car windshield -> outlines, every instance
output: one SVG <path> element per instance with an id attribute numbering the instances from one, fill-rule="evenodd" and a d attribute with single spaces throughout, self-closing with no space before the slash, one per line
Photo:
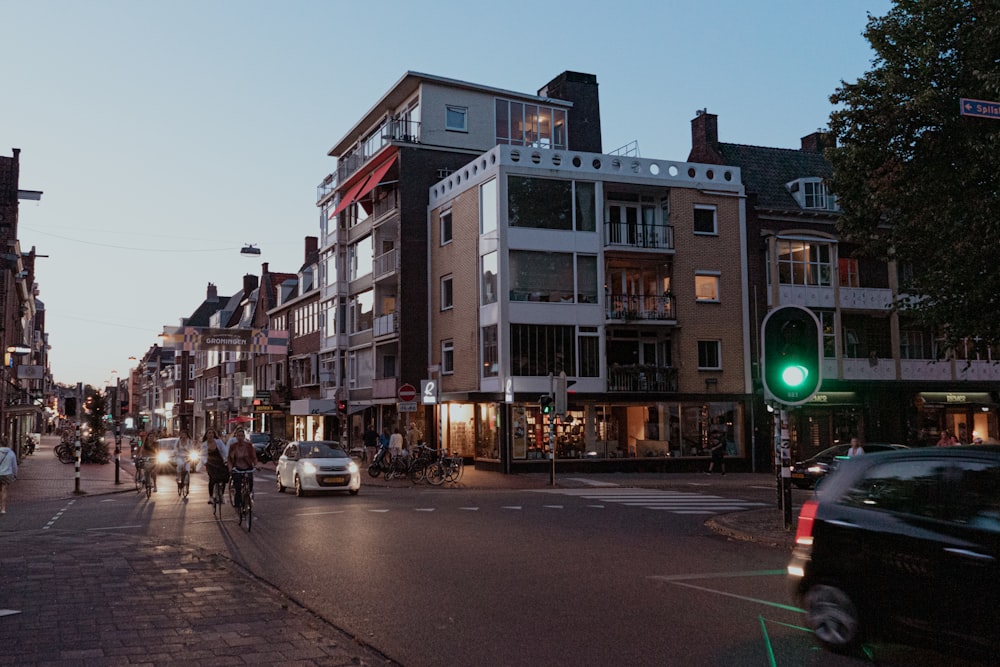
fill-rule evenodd
<path id="1" fill-rule="evenodd" d="M 313 442 L 304 442 L 299 444 L 299 454 L 300 458 L 343 458 L 348 457 L 346 453 L 333 443 Z"/>
<path id="2" fill-rule="evenodd" d="M 267 443 L 269 439 L 269 435 L 264 433 L 256 433 L 250 435 L 250 439 L 252 443 L 257 444 L 262 444 Z"/>

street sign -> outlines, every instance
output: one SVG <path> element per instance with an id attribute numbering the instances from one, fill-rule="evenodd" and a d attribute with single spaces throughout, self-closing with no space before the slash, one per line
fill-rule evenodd
<path id="1" fill-rule="evenodd" d="M 417 410 L 417 404 L 414 400 L 413 402 L 399 402 L 397 405 L 397 409 L 399 413 L 416 412 Z"/>
<path id="2" fill-rule="evenodd" d="M 425 405 L 432 405 L 437 403 L 437 384 L 435 380 L 421 380 L 421 402 Z"/>
<path id="3" fill-rule="evenodd" d="M 256 405 L 252 406 L 252 412 L 271 412 L 275 410 L 275 406 L 269 404 L 265 405 Z"/>
<path id="4" fill-rule="evenodd" d="M 401 402 L 413 402 L 417 394 L 416 389 L 412 384 L 406 383 L 399 387 L 398 392 L 398 397 Z"/>
<path id="5" fill-rule="evenodd" d="M 995 119 L 1000 119 L 1000 102 L 977 100 L 962 98 L 960 100 L 960 111 L 961 115 Z"/>
<path id="6" fill-rule="evenodd" d="M 271 396 L 271 390 L 259 390 L 255 392 L 254 398 L 259 399 L 266 400 L 270 400 Z"/>

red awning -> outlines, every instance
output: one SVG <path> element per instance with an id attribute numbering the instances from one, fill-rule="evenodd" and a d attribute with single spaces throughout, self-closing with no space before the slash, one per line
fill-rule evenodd
<path id="1" fill-rule="evenodd" d="M 385 175 L 395 162 L 395 156 L 375 169 L 355 197 L 356 200 L 360 200 L 377 186 Z"/>
<path id="2" fill-rule="evenodd" d="M 394 163 L 396 159 L 397 155 L 394 150 L 392 155 L 369 173 L 366 177 L 361 178 L 345 192 L 336 208 L 328 215 L 328 219 L 332 219 L 349 205 L 359 200 L 377 186 L 381 180 Z"/>
<path id="3" fill-rule="evenodd" d="M 358 193 L 365 185 L 369 179 L 369 177 L 361 178 L 358 182 L 345 192 L 336 208 L 329 214 L 328 219 L 333 219 L 345 208 L 352 203 L 358 198 Z"/>

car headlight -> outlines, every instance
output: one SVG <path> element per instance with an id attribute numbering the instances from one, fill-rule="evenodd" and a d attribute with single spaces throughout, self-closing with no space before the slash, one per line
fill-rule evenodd
<path id="1" fill-rule="evenodd" d="M 317 470 L 315 465 L 308 461 L 302 463 L 302 468 L 305 473 L 310 474 L 314 474 Z"/>
<path id="2" fill-rule="evenodd" d="M 188 455 L 188 460 L 193 463 L 196 463 L 200 461 L 200 453 L 196 451 L 191 451 Z"/>
<path id="3" fill-rule="evenodd" d="M 352 461 L 349 464 L 348 469 L 351 474 L 354 474 L 359 472 L 359 467 L 356 462 Z"/>
<path id="4" fill-rule="evenodd" d="M 156 459 L 158 463 L 163 464 L 168 463 L 170 459 L 169 453 L 165 451 L 158 451 Z"/>
<path id="5" fill-rule="evenodd" d="M 808 468 L 808 472 L 815 474 L 827 473 L 827 467 L 824 465 L 813 465 Z"/>

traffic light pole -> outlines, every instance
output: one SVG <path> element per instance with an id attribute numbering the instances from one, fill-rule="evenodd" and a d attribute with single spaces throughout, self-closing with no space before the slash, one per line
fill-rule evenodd
<path id="1" fill-rule="evenodd" d="M 774 411 L 775 423 L 775 457 L 779 505 L 783 512 L 783 522 L 785 530 L 790 530 L 792 526 L 791 461 L 791 445 L 789 423 L 789 412 L 784 407 Z"/>

